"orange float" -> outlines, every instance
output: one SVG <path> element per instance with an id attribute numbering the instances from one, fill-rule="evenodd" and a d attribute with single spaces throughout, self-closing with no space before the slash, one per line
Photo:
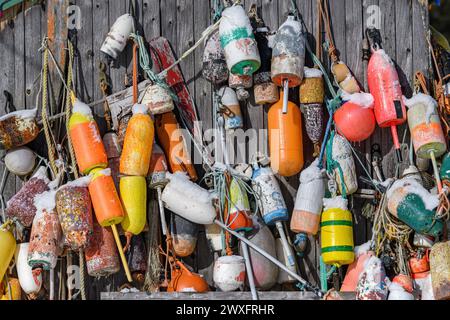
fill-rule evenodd
<path id="1" fill-rule="evenodd" d="M 98 127 L 93 117 L 92 112 L 89 106 L 77 100 L 75 100 L 69 122 L 69 134 L 74 150 L 79 170 L 84 174 L 88 174 L 93 168 L 106 168 L 108 163 L 106 153 Z"/>
<path id="2" fill-rule="evenodd" d="M 187 172 L 192 181 L 196 181 L 198 178 L 196 171 L 190 159 L 179 125 L 175 116 L 172 112 L 169 112 L 156 116 L 156 133 L 160 143 L 165 153 L 172 173 L 181 171 L 183 172 Z"/>
<path id="3" fill-rule="evenodd" d="M 134 176 L 146 176 L 149 169 L 154 137 L 154 128 L 152 120 L 145 105 L 134 104 L 133 109 L 133 115 L 128 123 L 122 152 L 120 160 L 120 173 L 122 174 Z"/>
<path id="4" fill-rule="evenodd" d="M 301 122 L 301 113 L 299 108 L 292 102 L 288 101 L 287 108 L 287 112 L 283 114 L 283 104 L 284 92 L 281 91 L 279 101 L 271 106 L 268 113 L 268 124 L 269 142 L 271 162 L 271 167 L 274 172 L 287 177 L 292 176 L 300 172 L 304 164 L 303 151 L 302 129 Z"/>

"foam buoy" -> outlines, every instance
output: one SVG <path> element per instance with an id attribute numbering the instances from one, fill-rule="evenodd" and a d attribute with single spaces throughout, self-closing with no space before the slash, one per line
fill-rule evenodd
<path id="1" fill-rule="evenodd" d="M 32 172 L 36 162 L 36 155 L 30 148 L 23 146 L 8 150 L 6 154 L 4 159 L 5 165 L 9 171 L 16 175 L 21 176 L 26 176 Z"/>
<path id="2" fill-rule="evenodd" d="M 43 279 L 41 273 L 37 273 L 33 274 L 31 268 L 28 263 L 28 258 L 29 242 L 23 243 L 17 245 L 15 253 L 15 260 L 17 273 L 20 285 L 25 294 L 29 295 L 33 294 L 37 294 L 41 288 Z"/>
<path id="3" fill-rule="evenodd" d="M 9 229 L 7 225 L 2 225 L 0 228 L 0 283 L 2 282 L 5 274 L 14 255 L 16 247 L 16 241 L 13 234 Z"/>
<path id="4" fill-rule="evenodd" d="M 172 237 L 172 244 L 176 255 L 182 258 L 191 255 L 194 251 L 196 247 L 198 235 L 198 225 L 189 221 L 178 215 L 172 213 L 170 224 L 170 230 Z"/>
<path id="5" fill-rule="evenodd" d="M 214 266 L 213 277 L 215 286 L 224 292 L 231 292 L 243 287 L 246 275 L 245 264 L 243 256 L 230 255 L 232 256 L 224 256 L 220 257 L 215 261 Z"/>
<path id="6" fill-rule="evenodd" d="M 39 135 L 39 128 L 37 124 L 36 117 L 37 109 L 30 110 L 21 110 L 6 114 L 0 117 L 0 149 L 8 150 L 12 148 L 22 146 L 34 140 Z"/>
<path id="7" fill-rule="evenodd" d="M 124 176 L 120 178 L 120 194 L 122 201 L 125 214 L 124 218 L 121 223 L 121 225 L 127 236 L 131 238 L 131 235 L 137 235 L 141 233 L 145 227 L 146 219 L 147 191 L 147 186 L 145 177 L 135 176 Z"/>
<path id="8" fill-rule="evenodd" d="M 174 104 L 172 99 L 168 91 L 164 88 L 156 84 L 152 84 L 147 87 L 144 93 L 141 103 L 147 106 L 150 113 L 154 115 L 172 111 L 174 108 Z"/>
<path id="9" fill-rule="evenodd" d="M 353 194 L 357 191 L 358 187 L 358 182 L 356 173 L 356 169 L 351 148 L 349 142 L 339 134 L 335 134 L 333 138 L 328 141 L 328 147 L 331 143 L 331 158 L 335 160 L 339 165 L 338 167 L 334 168 L 335 175 L 338 188 L 340 194 L 343 194 L 344 188 L 347 195 Z"/>
<path id="10" fill-rule="evenodd" d="M 120 54 L 124 49 L 127 43 L 128 39 L 134 28 L 134 22 L 133 17 L 129 14 L 124 14 L 116 19 L 100 49 L 101 51 L 109 56 L 113 59 L 117 59 Z"/>
<path id="11" fill-rule="evenodd" d="M 213 84 L 218 85 L 223 83 L 227 81 L 228 77 L 228 70 L 224 51 L 220 43 L 219 34 L 218 29 L 205 39 L 205 47 L 203 55 L 202 76 L 207 80 Z"/>
<path id="12" fill-rule="evenodd" d="M 218 94 L 220 97 L 220 101 L 225 110 L 223 113 L 225 122 L 224 124 L 225 130 L 232 130 L 244 127 L 243 126 L 243 119 L 241 111 L 239 102 L 236 94 L 234 90 L 228 87 L 223 87 L 219 89 Z"/>

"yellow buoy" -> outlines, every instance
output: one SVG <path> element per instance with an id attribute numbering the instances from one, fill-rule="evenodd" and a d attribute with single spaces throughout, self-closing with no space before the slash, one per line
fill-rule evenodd
<path id="1" fill-rule="evenodd" d="M 120 178 L 120 194 L 125 212 L 125 216 L 121 224 L 124 231 L 127 234 L 137 235 L 142 232 L 145 226 L 146 218 L 146 196 L 147 186 L 145 177 L 137 176 L 125 176 Z"/>
<path id="2" fill-rule="evenodd" d="M 5 274 L 14 255 L 16 247 L 16 242 L 12 232 L 8 230 L 6 224 L 0 227 L 0 282 L 2 281 Z"/>

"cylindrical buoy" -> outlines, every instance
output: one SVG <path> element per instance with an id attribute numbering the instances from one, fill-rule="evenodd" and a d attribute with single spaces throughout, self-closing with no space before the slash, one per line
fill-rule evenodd
<path id="1" fill-rule="evenodd" d="M 36 159 L 36 155 L 30 148 L 23 146 L 8 150 L 6 154 L 4 159 L 5 165 L 9 171 L 16 175 L 21 176 L 25 176 L 31 173 L 35 167 Z"/>
<path id="2" fill-rule="evenodd" d="M 249 201 L 247 193 L 239 181 L 233 178 L 231 181 L 229 188 L 229 212 L 226 218 L 226 223 L 229 228 L 235 231 L 246 231 L 250 230 L 252 226 L 252 222 L 249 216 L 251 213 Z"/>
<path id="3" fill-rule="evenodd" d="M 33 274 L 32 269 L 28 263 L 28 258 L 29 242 L 23 243 L 17 245 L 15 253 L 15 261 L 17 273 L 20 285 L 22 289 L 27 295 L 36 294 L 40 291 L 42 284 L 42 273 L 37 273 Z"/>
<path id="4" fill-rule="evenodd" d="M 194 167 L 191 161 L 187 147 L 179 125 L 173 112 L 168 112 L 157 116 L 155 125 L 157 136 L 161 146 L 164 151 L 172 173 L 180 171 L 187 172 L 192 181 L 196 181 L 198 177 Z"/>
<path id="5" fill-rule="evenodd" d="M 32 177 L 32 178 L 25 183 L 22 187 L 7 203 L 7 208 L 5 212 L 6 217 L 13 219 L 17 219 L 24 227 L 31 227 L 36 212 L 36 208 L 34 202 L 34 197 L 37 195 L 49 190 L 48 184 L 51 183 L 47 176 L 46 168 L 41 166 Z"/>
<path id="6" fill-rule="evenodd" d="M 113 179 L 117 190 L 119 186 L 119 175 L 120 161 L 120 157 L 122 150 L 121 146 L 118 139 L 118 135 L 114 132 L 107 132 L 103 137 L 103 141 L 107 155 L 108 161 L 108 166 L 111 170 L 111 175 Z"/>
<path id="7" fill-rule="evenodd" d="M 172 99 L 168 91 L 164 88 L 156 84 L 152 84 L 147 87 L 144 93 L 141 103 L 147 106 L 150 113 L 154 115 L 172 111 L 174 108 L 174 104 Z"/>
<path id="8" fill-rule="evenodd" d="M 278 221 L 287 221 L 289 217 L 284 199 L 282 195 L 280 187 L 270 167 L 259 167 L 253 169 L 252 184 L 253 190 L 259 195 L 262 209 L 262 216 L 266 225 L 274 225 Z"/>
<path id="9" fill-rule="evenodd" d="M 430 193 L 416 180 L 411 177 L 406 177 L 395 182 L 394 182 L 387 192 L 387 208 L 390 213 L 402 221 L 414 230 L 422 234 L 438 237 L 442 233 L 443 227 L 443 222 L 439 219 L 435 219 L 435 210 L 439 203 L 438 196 Z"/>
<path id="10" fill-rule="evenodd" d="M 268 290 L 276 284 L 279 270 L 277 266 L 272 263 L 259 253 L 254 250 L 253 248 L 249 247 L 249 254 L 256 288 L 263 290 Z M 253 220 L 254 229 L 248 237 L 248 240 L 274 257 L 276 256 L 276 247 L 275 240 L 270 229 L 266 226 L 260 218 L 255 217 Z M 243 250 L 241 242 L 240 248 L 240 252 Z"/>
<path id="11" fill-rule="evenodd" d="M 333 116 L 337 132 L 343 136 L 349 141 L 354 142 L 360 142 L 369 138 L 375 130 L 375 117 L 373 111 L 373 98 L 370 94 L 364 93 L 357 93 L 346 96 L 346 102 L 341 107 L 337 109 Z"/>
<path id="12" fill-rule="evenodd" d="M 59 188 L 56 194 L 56 208 L 64 238 L 64 245 L 73 250 L 78 250 L 86 247 L 93 232 L 92 209 L 91 200 L 87 186 L 89 185 L 90 177 L 86 176 L 70 182 Z"/>
<path id="13" fill-rule="evenodd" d="M 394 144 L 397 151 L 398 160 L 401 160 L 400 147 L 396 126 L 406 122 L 406 109 L 402 97 L 402 93 L 399 78 L 393 62 L 382 48 L 373 52 L 369 62 L 367 70 L 368 78 L 368 87 L 374 99 L 374 111 L 377 122 L 380 127 L 391 127 Z"/>
<path id="14" fill-rule="evenodd" d="M 311 165 L 300 174 L 300 185 L 296 197 L 293 214 L 292 215 L 290 224 L 290 228 L 293 232 L 314 235 L 318 233 L 320 222 L 320 216 L 322 212 L 323 200 L 325 193 L 325 177 L 323 170 L 319 169 L 318 164 L 319 160 L 317 158 Z"/>
<path id="15" fill-rule="evenodd" d="M 279 86 L 284 86 L 284 81 L 288 81 L 288 87 L 294 87 L 298 86 L 302 83 L 305 60 L 305 36 L 302 29 L 301 23 L 295 19 L 293 15 L 289 15 L 286 21 L 281 25 L 276 34 L 273 42 L 273 46 L 271 70 L 272 81 Z"/>
<path id="16" fill-rule="evenodd" d="M 310 68 L 304 67 L 304 77 L 302 82 L 300 85 L 300 104 L 307 104 L 316 103 L 320 104 L 324 103 L 325 91 L 324 86 L 323 73 L 318 69 L 314 68 Z"/>
<path id="17" fill-rule="evenodd" d="M 224 256 L 220 257 L 216 260 L 214 264 L 213 275 L 214 283 L 217 288 L 224 292 L 231 292 L 243 287 L 246 275 L 245 264 L 243 256 L 231 255 L 233 256 Z"/>
<path id="18" fill-rule="evenodd" d="M 415 152 L 418 157 L 429 159 L 431 158 L 431 152 L 433 152 L 435 157 L 439 157 L 445 153 L 446 149 L 446 140 L 440 123 L 440 119 L 437 110 L 437 103 L 431 96 L 419 93 L 414 95 L 411 99 L 406 99 L 405 104 L 408 108 L 407 117 Z"/>
<path id="19" fill-rule="evenodd" d="M 190 181 L 187 175 L 180 172 L 172 174 L 168 173 L 165 175 L 170 182 L 165 187 L 162 193 L 162 199 L 166 208 L 188 220 L 194 223 L 201 224 L 212 224 L 216 217 L 216 212 L 212 204 L 212 197 L 210 193 L 196 184 Z"/>
<path id="20" fill-rule="evenodd" d="M 362 245 L 354 247 L 355 260 L 349 265 L 340 289 L 341 292 L 355 292 L 357 287 L 359 278 L 363 271 L 364 271 L 364 267 L 366 262 L 370 257 L 374 255 L 374 252 L 370 251 L 370 246 L 371 242 L 370 241 Z"/>
<path id="21" fill-rule="evenodd" d="M 430 260 L 431 274 L 432 284 L 435 300 L 450 300 L 450 241 L 436 243 L 432 248 L 430 254 Z"/>
<path id="22" fill-rule="evenodd" d="M 333 138 L 329 140 L 328 144 L 332 144 L 331 157 L 340 165 L 334 169 L 338 188 L 340 194 L 343 194 L 344 188 L 347 195 L 353 194 L 357 191 L 358 187 L 358 182 L 356 174 L 356 169 L 350 144 L 339 134 L 335 134 Z"/>
<path id="23" fill-rule="evenodd" d="M 352 216 L 351 212 L 347 209 L 347 200 L 340 196 L 328 199 L 324 199 L 324 212 L 322 213 L 321 224 L 321 252 L 322 258 L 325 264 L 340 266 L 349 264 L 354 261 L 353 228 Z"/>
<path id="24" fill-rule="evenodd" d="M 148 110 L 146 106 L 135 104 L 133 107 L 133 115 L 130 120 L 127 128 L 122 152 L 120 160 L 120 173 L 123 174 L 133 176 L 146 176 L 148 172 L 151 158 L 154 135 L 154 131 L 153 122 L 150 116 L 147 114 Z"/>
<path id="25" fill-rule="evenodd" d="M 250 96 L 250 93 L 246 90 L 253 86 L 253 80 L 252 76 L 248 75 L 240 75 L 232 74 L 232 72 L 229 76 L 228 83 L 229 87 L 235 90 L 236 90 L 236 95 L 239 101 L 243 101 L 247 100 Z"/>
<path id="26" fill-rule="evenodd" d="M 6 114 L 0 117 L 0 149 L 8 150 L 12 148 L 22 146 L 34 140 L 39 135 L 39 128 L 36 119 L 37 108 L 30 110 L 21 110 Z"/>
<path id="27" fill-rule="evenodd" d="M 49 190 L 35 197 L 35 203 L 37 211 L 32 225 L 28 255 L 28 264 L 33 268 L 31 269 L 40 268 L 46 270 L 54 269 L 56 265 L 58 256 L 62 251 L 62 233 L 60 224 L 56 210 L 56 202 L 55 198 L 56 194 L 56 190 Z"/>
<path id="28" fill-rule="evenodd" d="M 143 236 L 139 235 L 140 236 L 133 237 L 130 244 L 130 248 L 127 252 L 128 263 L 130 271 L 134 280 L 141 285 L 145 282 L 145 273 L 147 269 L 147 254 Z"/>
<path id="29" fill-rule="evenodd" d="M 180 257 L 186 257 L 192 254 L 196 247 L 198 235 L 198 225 L 176 214 L 172 214 L 170 224 L 170 232 L 173 238 L 172 243 L 175 254 Z"/>
<path id="30" fill-rule="evenodd" d="M 86 265 L 88 274 L 93 277 L 97 277 L 108 276 L 118 272 L 120 269 L 120 263 L 113 234 L 109 227 L 101 227 L 96 220 L 94 221 L 93 228 L 93 235 L 88 246 L 85 251 Z"/>
<path id="31" fill-rule="evenodd" d="M 374 255 L 369 258 L 366 262 L 364 266 L 364 270 L 360 276 L 356 290 L 356 300 L 386 300 L 388 293 L 387 281 L 389 280 L 386 276 L 386 272 L 382 262 L 379 258 Z"/>
<path id="32" fill-rule="evenodd" d="M 209 246 L 212 251 L 220 251 L 224 250 L 224 241 L 223 241 L 225 237 L 224 231 L 216 224 L 211 224 L 209 225 L 205 225 L 205 235 L 208 241 Z"/>
<path id="33" fill-rule="evenodd" d="M 120 54 L 124 49 L 127 43 L 128 39 L 134 28 L 134 21 L 132 15 L 127 13 L 117 18 L 110 30 L 106 38 L 101 47 L 100 51 L 110 56 L 113 60 L 117 59 Z"/>
<path id="34" fill-rule="evenodd" d="M 321 140 L 323 130 L 323 126 L 324 116 L 323 109 L 324 109 L 322 104 L 303 104 L 299 106 L 301 110 L 304 115 L 306 132 L 310 140 L 315 144 L 319 143 Z"/>
<path id="35" fill-rule="evenodd" d="M 220 97 L 220 101 L 224 109 L 223 113 L 225 122 L 224 127 L 225 125 L 225 130 L 232 130 L 244 127 L 243 126 L 243 119 L 238 99 L 234 90 L 228 87 L 223 87 L 219 89 L 218 94 Z"/>
<path id="36" fill-rule="evenodd" d="M 135 176 L 124 176 L 120 178 L 120 194 L 122 201 L 125 215 L 121 225 L 126 234 L 139 235 L 145 227 L 146 219 L 147 189 L 147 186 L 145 177 Z"/>
<path id="37" fill-rule="evenodd" d="M 123 148 L 124 138 L 125 140 L 126 131 L 128 123 L 131 118 L 132 114 L 131 109 L 129 112 L 124 114 L 120 114 L 117 116 L 118 124 L 117 132 L 118 140 L 120 147 Z"/>
<path id="38" fill-rule="evenodd" d="M 292 272 L 297 273 L 297 266 L 294 262 L 292 265 L 288 255 L 284 249 L 283 243 L 281 238 L 277 238 L 276 241 L 276 254 L 278 260 L 280 261 L 289 268 Z M 291 276 L 283 270 L 280 269 L 278 274 L 277 283 L 280 284 L 292 283 L 297 281 L 296 279 Z"/>
<path id="39" fill-rule="evenodd" d="M 249 19 L 244 9 L 240 4 L 226 8 L 222 13 L 222 19 L 219 28 L 219 33 L 221 45 L 224 50 L 228 68 L 232 74 L 247 75 L 251 75 L 259 69 L 261 63 L 256 41 L 254 36 L 252 27 Z"/>
<path id="40" fill-rule="evenodd" d="M 5 274 L 14 255 L 16 247 L 16 241 L 12 232 L 8 229 L 6 225 L 2 225 L 0 228 L 0 283 L 2 282 Z"/>
<path id="41" fill-rule="evenodd" d="M 103 227 L 114 225 L 120 223 L 124 218 L 124 211 L 113 180 L 111 176 L 111 169 L 102 169 L 98 168 L 91 171 L 91 180 L 88 187 L 96 218 L 99 224 Z"/>
<path id="42" fill-rule="evenodd" d="M 302 168 L 304 163 L 301 118 L 301 113 L 298 107 L 293 103 L 289 101 L 287 105 L 287 113 L 283 113 L 283 100 L 284 94 L 281 90 L 280 100 L 271 106 L 268 113 L 268 129 L 271 164 L 272 170 L 282 176 L 289 177 L 299 173 Z"/>
<path id="43" fill-rule="evenodd" d="M 150 185 L 161 182 L 165 177 L 166 172 L 168 171 L 168 167 L 166 158 L 164 152 L 159 145 L 155 142 L 153 146 L 152 151 L 151 159 L 149 169 L 147 176 L 149 177 L 150 181 Z"/>
<path id="44" fill-rule="evenodd" d="M 229 72 L 228 71 L 227 65 L 225 57 L 225 53 L 220 43 L 219 34 L 218 29 L 205 39 L 205 47 L 203 55 L 203 59 L 202 76 L 208 81 L 215 85 L 221 84 L 227 81 Z"/>
<path id="45" fill-rule="evenodd" d="M 72 114 L 69 121 L 69 134 L 75 153 L 75 155 L 79 170 L 84 174 L 88 174 L 93 169 L 98 167 L 102 168 L 106 168 L 108 163 L 105 148 L 103 144 L 97 124 L 94 119 L 90 107 L 77 99 L 73 105 Z"/>
<path id="46" fill-rule="evenodd" d="M 345 92 L 352 94 L 357 93 L 361 91 L 360 87 L 355 77 L 350 73 L 349 73 L 345 79 L 341 82 L 339 83 L 339 87 Z"/>

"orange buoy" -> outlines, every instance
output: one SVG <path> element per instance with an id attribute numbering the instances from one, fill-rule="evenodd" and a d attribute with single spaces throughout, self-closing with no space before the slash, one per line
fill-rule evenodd
<path id="1" fill-rule="evenodd" d="M 91 180 L 88 187 L 96 218 L 100 225 L 103 227 L 114 225 L 120 223 L 124 217 L 124 211 L 112 177 L 110 169 L 102 169 L 98 168 L 91 171 Z"/>
<path id="2" fill-rule="evenodd" d="M 84 174 L 88 174 L 93 169 L 98 167 L 102 168 L 106 168 L 108 163 L 106 153 L 98 127 L 93 117 L 92 112 L 89 106 L 77 100 L 75 100 L 69 122 L 69 134 L 75 153 L 75 155 L 79 170 Z"/>
<path id="3" fill-rule="evenodd" d="M 146 176 L 149 169 L 154 137 L 154 129 L 152 120 L 145 105 L 134 104 L 133 109 L 133 115 L 128 124 L 126 131 L 123 148 L 120 160 L 120 173 L 122 174 L 136 176 Z"/>
<path id="4" fill-rule="evenodd" d="M 369 138 L 375 129 L 375 117 L 372 109 L 373 107 L 373 98 L 370 94 L 362 93 L 357 93 L 349 95 L 348 99 L 334 114 L 334 120 L 338 133 L 344 136 L 348 141 L 355 142 L 360 142 Z"/>
<path id="5" fill-rule="evenodd" d="M 301 113 L 299 108 L 293 103 L 289 101 L 287 105 L 287 113 L 283 113 L 283 100 L 284 92 L 281 91 L 279 101 L 271 106 L 268 113 L 268 127 L 271 164 L 272 170 L 282 176 L 292 176 L 300 172 L 304 164 L 303 151 L 302 129 L 301 122 Z"/>
<path id="6" fill-rule="evenodd" d="M 175 116 L 172 112 L 169 112 L 156 116 L 156 133 L 161 146 L 165 153 L 172 173 L 181 171 L 183 172 L 187 172 L 192 181 L 196 181 L 198 177 L 194 167 L 190 159 L 182 134 Z"/>

